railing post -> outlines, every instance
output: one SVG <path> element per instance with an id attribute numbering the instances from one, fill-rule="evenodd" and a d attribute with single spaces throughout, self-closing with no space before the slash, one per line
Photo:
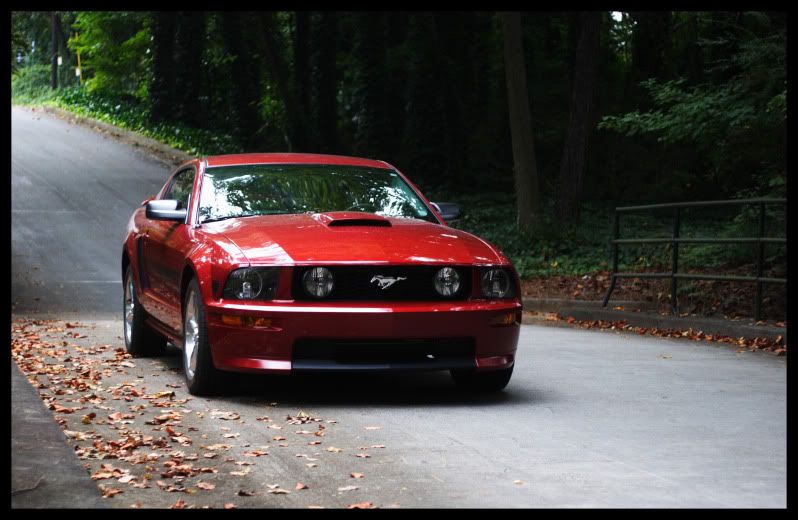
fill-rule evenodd
<path id="1" fill-rule="evenodd" d="M 616 209 L 614 217 L 612 249 L 612 272 L 610 286 L 603 302 L 603 307 L 607 306 L 610 296 L 614 289 L 616 282 L 616 276 L 618 269 L 618 249 L 619 245 L 615 242 L 619 237 L 619 220 L 620 212 Z"/>
<path id="2" fill-rule="evenodd" d="M 763 284 L 760 280 L 763 275 L 764 251 L 764 243 L 762 239 L 764 235 L 765 227 L 765 203 L 759 203 L 759 218 L 758 247 L 756 267 L 756 277 L 757 275 L 755 302 L 755 321 L 761 321 L 762 288 Z"/>
<path id="3" fill-rule="evenodd" d="M 671 307 L 674 315 L 678 315 L 677 284 L 677 279 L 675 275 L 678 271 L 678 261 L 679 243 L 677 242 L 680 232 L 680 208 L 676 206 L 673 220 L 672 247 L 672 260 L 671 283 Z"/>

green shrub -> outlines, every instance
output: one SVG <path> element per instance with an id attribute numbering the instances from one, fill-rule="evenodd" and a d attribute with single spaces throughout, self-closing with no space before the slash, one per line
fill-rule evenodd
<path id="1" fill-rule="evenodd" d="M 19 68 L 12 74 L 11 84 L 12 102 L 21 104 L 34 102 L 50 98 L 54 95 L 54 91 L 50 87 L 50 79 L 51 69 L 50 65 L 38 64 Z"/>

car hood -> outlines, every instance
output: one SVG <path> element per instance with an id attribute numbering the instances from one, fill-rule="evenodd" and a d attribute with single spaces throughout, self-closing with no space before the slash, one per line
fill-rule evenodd
<path id="1" fill-rule="evenodd" d="M 416 219 L 387 218 L 372 214 L 356 212 L 328 212 L 330 213 L 255 216 L 203 224 L 202 229 L 208 235 L 222 235 L 237 246 L 250 262 L 286 264 L 321 263 L 363 263 L 386 264 L 428 263 L 465 264 L 503 264 L 508 262 L 504 255 L 486 242 L 466 232 Z"/>

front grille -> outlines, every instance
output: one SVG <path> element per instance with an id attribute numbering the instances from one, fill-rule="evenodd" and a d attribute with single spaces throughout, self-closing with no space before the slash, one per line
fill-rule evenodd
<path id="1" fill-rule="evenodd" d="M 471 295 L 471 267 L 449 266 L 457 270 L 460 277 L 460 288 L 453 297 L 443 297 L 436 292 L 433 283 L 434 276 L 443 266 L 326 266 L 334 275 L 334 287 L 332 293 L 321 301 L 356 301 L 380 300 L 403 301 L 411 300 L 428 301 L 463 300 Z M 319 300 L 305 293 L 303 285 L 303 274 L 314 266 L 294 268 L 292 288 L 293 298 L 297 300 Z M 374 276 L 397 278 L 403 278 L 381 290 L 377 281 L 371 282 Z"/>
<path id="2" fill-rule="evenodd" d="M 319 371 L 326 370 L 349 371 L 384 370 L 434 370 L 467 369 L 475 367 L 475 346 L 472 338 L 430 338 L 421 339 L 386 340 L 382 339 L 353 340 L 345 339 L 302 339 L 295 342 L 293 350 L 292 369 L 300 371 Z"/>

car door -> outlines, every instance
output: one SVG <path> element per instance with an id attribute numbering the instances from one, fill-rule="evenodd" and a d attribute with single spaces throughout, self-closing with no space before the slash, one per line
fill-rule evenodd
<path id="1" fill-rule="evenodd" d="M 147 235 L 144 244 L 144 263 L 154 301 L 153 316 L 179 333 L 182 325 L 180 294 L 180 281 L 185 263 L 185 253 L 190 247 L 190 240 L 189 226 L 183 222 L 149 220 Z M 189 208 L 197 170 L 193 166 L 178 171 L 173 177 L 168 187 L 160 198 L 179 200 L 179 208 Z"/>

